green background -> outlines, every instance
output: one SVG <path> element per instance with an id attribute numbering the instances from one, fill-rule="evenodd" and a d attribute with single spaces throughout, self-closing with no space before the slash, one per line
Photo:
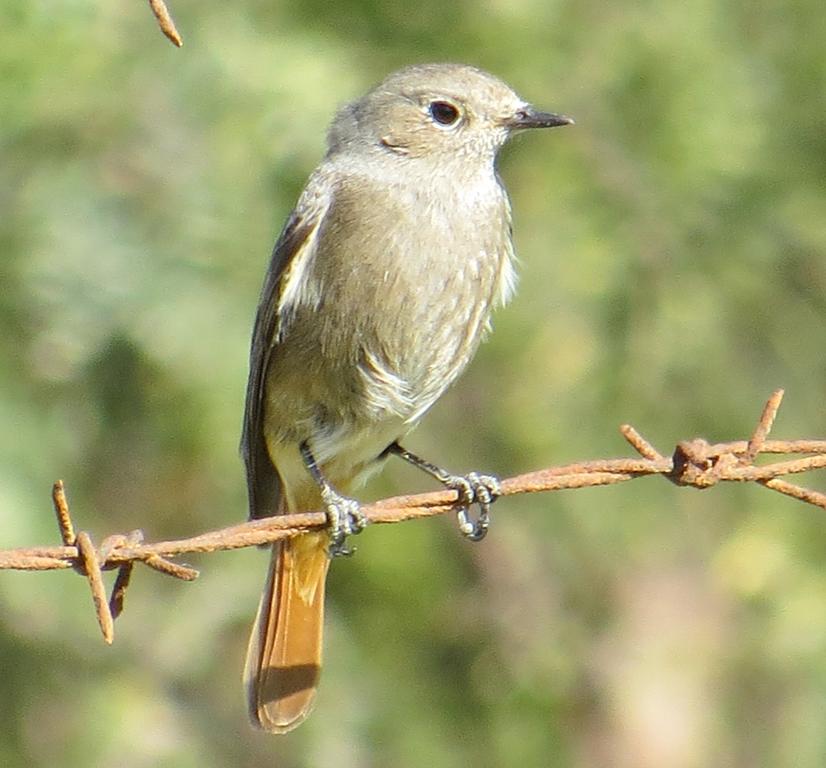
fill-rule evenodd
<path id="1" fill-rule="evenodd" d="M 146 3 L 121 0 L 0 0 L 0 548 L 56 542 L 49 493 L 54 478 L 65 478 L 78 525 L 99 536 L 141 527 L 150 539 L 188 535 L 240 521 L 246 513 L 243 471 L 237 454 L 252 316 L 272 244 L 307 175 L 322 155 L 326 125 L 335 109 L 400 65 L 429 60 L 463 61 L 490 69 L 539 106 L 575 115 L 577 127 L 522 137 L 504 151 L 500 167 L 513 199 L 522 287 L 470 369 L 409 440 L 410 448 L 459 472 L 475 468 L 507 474 L 580 459 L 630 455 L 616 427 L 630 421 L 663 451 L 694 435 L 720 440 L 746 438 L 772 388 L 787 387 L 776 437 L 826 437 L 826 33 L 822 0 L 654 3 L 530 0 L 375 2 L 173 0 L 171 8 L 186 42 L 178 51 L 159 34 Z M 301 729 L 282 739 L 253 732 L 247 725 L 239 676 L 267 557 L 257 550 L 186 558 L 203 573 L 193 585 L 138 570 L 111 649 L 100 641 L 85 583 L 71 573 L 0 573 L 0 763 L 4 766 L 337 766 L 614 766 L 636 768 L 711 766 L 824 766 L 826 756 L 826 513 L 756 487 L 720 487 L 701 494 L 650 478 L 625 485 L 500 501 L 490 537 L 477 547 L 461 540 L 451 519 L 421 521 L 367 531 L 354 558 L 335 563 L 331 574 L 325 670 L 316 713 Z M 428 479 L 395 463 L 364 493 L 364 499 L 434 488 Z"/>

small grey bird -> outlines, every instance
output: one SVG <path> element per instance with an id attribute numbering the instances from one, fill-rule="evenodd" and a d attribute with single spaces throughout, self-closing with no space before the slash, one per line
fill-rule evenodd
<path id="1" fill-rule="evenodd" d="M 365 525 L 356 502 L 344 495 L 396 453 L 458 491 L 464 507 L 459 517 L 462 530 L 470 539 L 481 539 L 487 528 L 489 506 L 498 491 L 495 478 L 479 475 L 453 476 L 404 450 L 399 443 L 469 363 L 488 327 L 491 310 L 509 300 L 515 284 L 510 205 L 495 166 L 497 152 L 515 131 L 569 125 L 570 117 L 537 111 L 502 81 L 478 69 L 453 63 L 411 66 L 394 73 L 360 99 L 340 109 L 329 130 L 327 155 L 311 176 L 277 242 L 264 283 L 253 334 L 242 444 L 252 518 L 325 508 L 330 520 L 330 534 L 311 533 L 274 545 L 268 578 L 251 638 L 244 674 L 251 719 L 256 726 L 280 734 L 300 725 L 312 708 L 320 670 L 325 580 L 331 555 L 347 553 L 343 539 Z M 472 522 L 466 509 L 478 502 L 481 515 Z"/>

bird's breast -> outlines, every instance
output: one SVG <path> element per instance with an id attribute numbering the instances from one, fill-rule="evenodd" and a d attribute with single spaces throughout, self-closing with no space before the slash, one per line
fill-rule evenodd
<path id="1" fill-rule="evenodd" d="M 451 192 L 427 179 L 420 184 L 385 185 L 351 181 L 336 189 L 335 200 L 318 233 L 313 258 L 303 279 L 312 282 L 307 294 L 319 297 L 317 301 L 296 307 L 270 364 L 268 389 L 270 420 L 280 422 L 282 434 L 342 430 L 372 430 L 383 424 L 414 424 L 464 369 L 479 344 L 510 268 L 510 226 L 507 200 L 496 182 L 471 194 L 455 188 Z"/>
<path id="2" fill-rule="evenodd" d="M 393 412 L 415 422 L 466 366 L 481 339 L 505 271 L 510 269 L 510 237 L 507 202 L 497 184 L 489 194 L 436 194 L 440 189 L 416 188 L 397 191 L 376 205 L 361 230 L 357 245 L 349 235 L 347 254 L 356 254 L 345 269 L 334 267 L 325 279 L 323 304 L 330 309 L 327 345 L 349 348 L 355 362 L 366 405 L 375 413 Z"/>

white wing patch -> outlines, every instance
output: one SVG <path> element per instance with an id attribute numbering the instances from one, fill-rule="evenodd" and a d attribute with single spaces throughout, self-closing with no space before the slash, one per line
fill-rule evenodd
<path id="1" fill-rule="evenodd" d="M 322 292 L 320 282 L 310 278 L 316 251 L 315 247 L 320 226 L 316 225 L 298 251 L 285 269 L 281 277 L 277 308 L 277 315 L 280 319 L 279 330 L 281 332 L 296 308 L 300 306 L 307 306 L 311 308 L 317 308 L 320 304 Z"/>

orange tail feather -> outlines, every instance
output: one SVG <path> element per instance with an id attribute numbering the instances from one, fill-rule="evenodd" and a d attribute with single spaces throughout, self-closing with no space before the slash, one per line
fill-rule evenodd
<path id="1" fill-rule="evenodd" d="M 301 724 L 312 710 L 321 667 L 325 583 L 329 560 L 326 549 L 327 537 L 324 533 L 303 535 L 274 545 L 267 583 L 261 601 L 249 645 L 244 674 L 250 717 L 255 726 L 274 733 L 286 733 Z"/>

